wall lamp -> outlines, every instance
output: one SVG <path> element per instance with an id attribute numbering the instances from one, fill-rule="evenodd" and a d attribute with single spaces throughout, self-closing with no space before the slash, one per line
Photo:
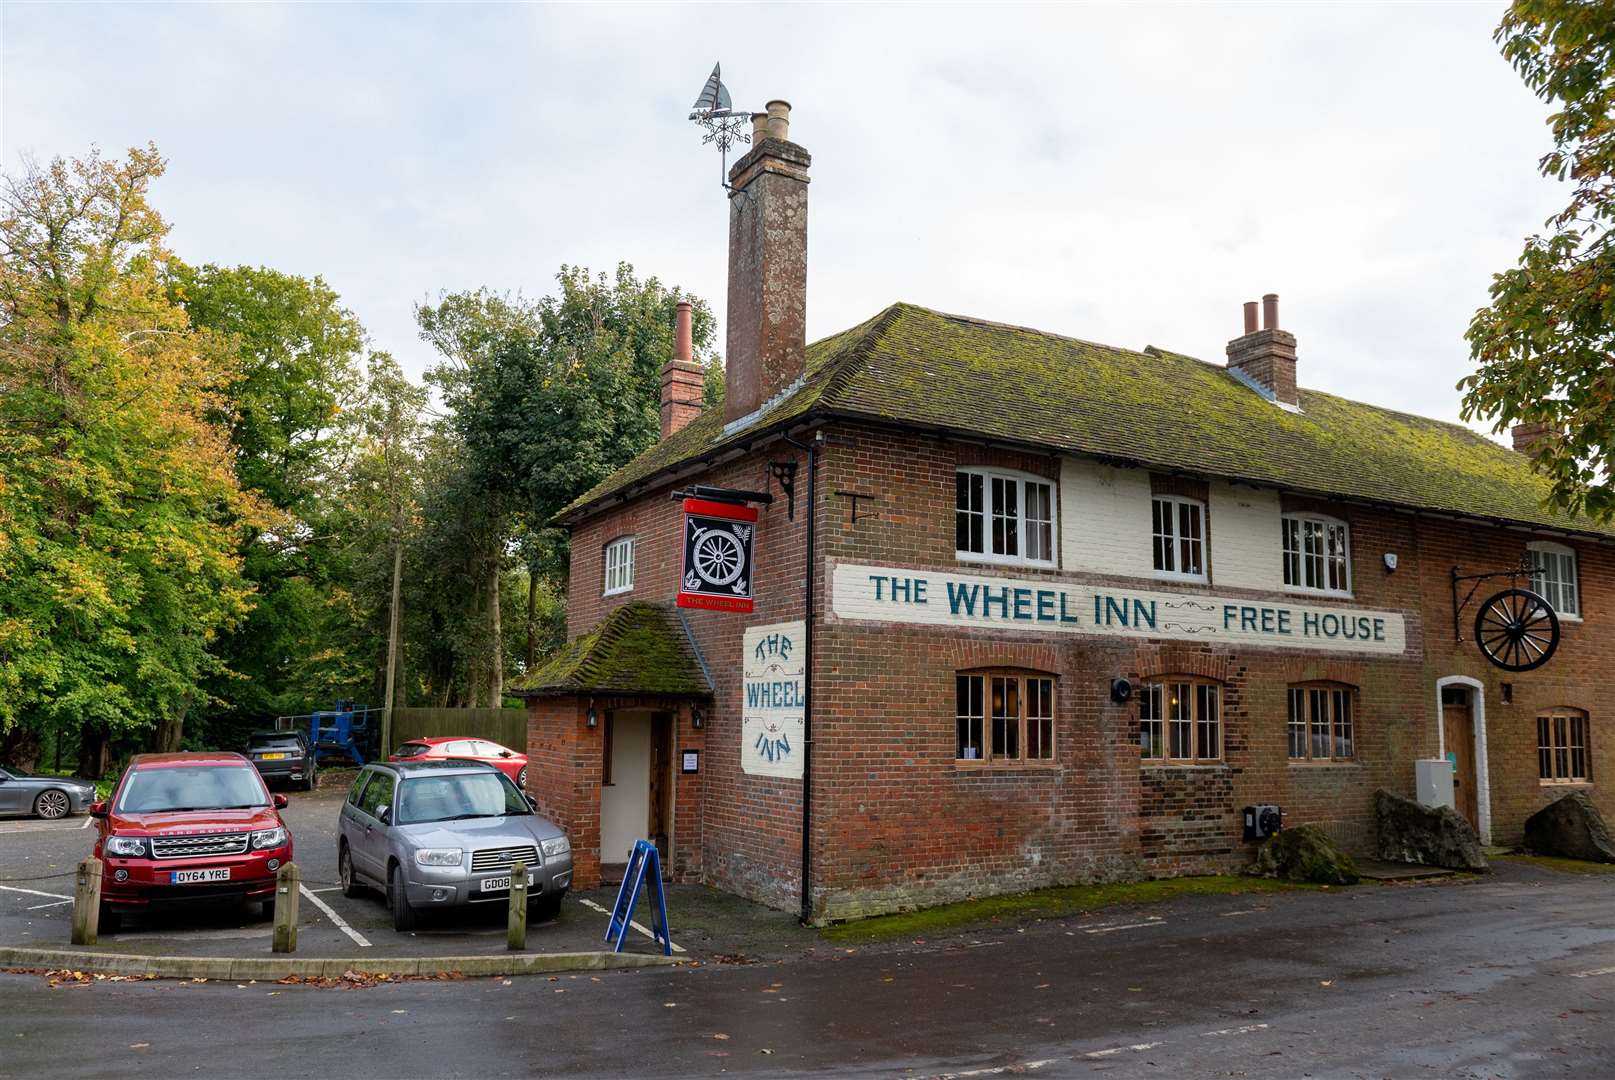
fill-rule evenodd
<path id="1" fill-rule="evenodd" d="M 590 729 L 596 728 L 597 724 L 597 713 L 593 702 L 591 701 L 586 712 L 586 727 Z"/>
<path id="2" fill-rule="evenodd" d="M 704 724 L 704 716 L 701 710 L 698 706 L 692 706 L 690 712 L 690 716 L 692 728 L 697 729 L 703 728 Z"/>

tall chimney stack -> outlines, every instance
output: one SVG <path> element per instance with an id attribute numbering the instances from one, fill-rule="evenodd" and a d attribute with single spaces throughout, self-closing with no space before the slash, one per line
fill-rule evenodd
<path id="1" fill-rule="evenodd" d="M 727 312 L 725 418 L 727 422 L 751 414 L 793 384 L 805 370 L 805 318 L 807 191 L 810 154 L 789 140 L 789 103 L 778 100 L 768 102 L 764 115 L 753 114 L 754 132 L 762 135 L 730 171 L 731 199 Z"/>
<path id="2" fill-rule="evenodd" d="M 1531 454 L 1540 440 L 1550 432 L 1546 424 L 1539 422 L 1524 422 L 1513 426 L 1511 430 L 1513 449 L 1518 452 L 1525 454 Z"/>
<path id="3" fill-rule="evenodd" d="M 692 327 L 692 304 L 687 301 L 679 301 L 676 312 L 674 355 L 661 369 L 660 438 L 665 439 L 678 431 L 700 414 L 704 404 L 705 370 L 693 360 Z"/>
<path id="4" fill-rule="evenodd" d="M 1227 367 L 1239 371 L 1271 393 L 1277 401 L 1291 405 L 1299 404 L 1296 377 L 1296 340 L 1293 335 L 1279 328 L 1278 295 L 1269 293 L 1261 301 L 1263 328 L 1256 329 L 1256 302 L 1244 303 L 1244 333 L 1227 344 Z"/>

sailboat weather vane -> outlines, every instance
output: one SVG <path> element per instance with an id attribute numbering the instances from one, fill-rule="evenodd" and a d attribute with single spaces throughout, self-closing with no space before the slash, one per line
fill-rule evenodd
<path id="1" fill-rule="evenodd" d="M 737 142 L 750 144 L 751 136 L 746 130 L 751 115 L 747 110 L 734 110 L 730 94 L 721 79 L 721 64 L 716 63 L 688 117 L 706 131 L 702 144 L 716 144 L 721 153 L 721 167 L 720 182 L 725 189 L 729 188 L 727 181 L 727 155 L 731 146 Z"/>

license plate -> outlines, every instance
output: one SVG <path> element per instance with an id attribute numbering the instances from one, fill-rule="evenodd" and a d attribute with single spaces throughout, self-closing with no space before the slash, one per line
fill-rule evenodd
<path id="1" fill-rule="evenodd" d="M 511 886 L 511 876 L 506 876 L 483 879 L 480 886 L 481 891 L 508 891 Z M 528 877 L 528 885 L 532 884 L 535 876 L 530 873 Z"/>
<path id="2" fill-rule="evenodd" d="M 177 884 L 229 881 L 231 874 L 230 868 L 221 868 L 186 870 L 176 870 L 171 872 L 171 884 Z"/>
<path id="3" fill-rule="evenodd" d="M 274 752 L 270 753 L 264 753 L 262 756 L 262 760 L 283 760 L 289 756 L 288 754 L 279 752 Z"/>

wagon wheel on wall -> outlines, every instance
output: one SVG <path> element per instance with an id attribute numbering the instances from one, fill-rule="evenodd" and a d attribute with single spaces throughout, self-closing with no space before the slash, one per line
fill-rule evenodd
<path id="1" fill-rule="evenodd" d="M 1495 665 L 1505 670 L 1516 672 L 1532 670 L 1546 663 L 1555 652 L 1560 640 L 1559 620 L 1551 605 L 1539 594 L 1526 589 L 1510 588 L 1489 598 L 1482 603 L 1475 622 L 1475 639 L 1484 655 Z"/>

